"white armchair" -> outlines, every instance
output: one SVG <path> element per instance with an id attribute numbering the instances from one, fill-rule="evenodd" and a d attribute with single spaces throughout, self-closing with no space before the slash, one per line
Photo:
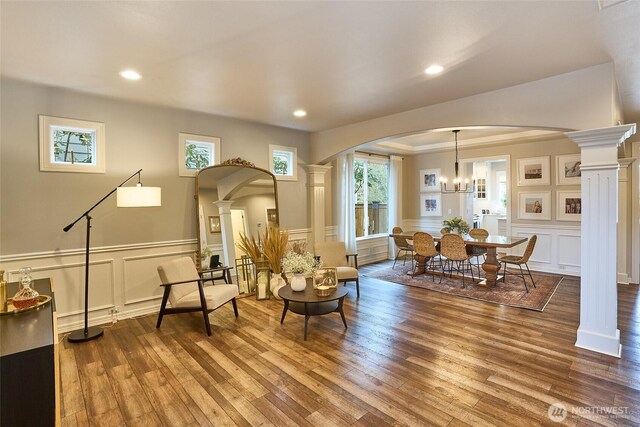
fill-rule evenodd
<path id="1" fill-rule="evenodd" d="M 356 287 L 357 297 L 360 297 L 359 288 L 359 284 L 357 254 L 346 254 L 345 243 L 340 241 L 322 242 L 315 244 L 315 255 L 319 257 L 323 265 L 327 267 L 335 267 L 337 271 L 338 281 L 341 282 L 355 281 Z M 349 260 L 352 256 L 354 260 L 354 266 L 349 265 Z"/>
<path id="2" fill-rule="evenodd" d="M 239 317 L 235 297 L 239 295 L 237 286 L 232 284 L 224 285 L 203 286 L 203 281 L 208 280 L 200 277 L 193 261 L 190 257 L 181 257 L 158 266 L 158 273 L 165 288 L 156 328 L 160 327 L 164 314 L 171 314 L 201 311 L 203 314 L 207 335 L 211 336 L 211 329 L 208 314 L 229 301 L 232 301 L 235 316 Z M 170 302 L 170 308 L 165 307 Z"/>

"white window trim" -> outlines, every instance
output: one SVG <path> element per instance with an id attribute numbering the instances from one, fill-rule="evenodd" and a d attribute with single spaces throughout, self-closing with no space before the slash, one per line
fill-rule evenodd
<path id="1" fill-rule="evenodd" d="M 298 168 L 297 147 L 281 146 L 277 145 L 269 144 L 269 171 L 274 174 L 277 180 L 288 181 L 297 181 L 298 177 L 297 170 Z M 274 173 L 273 156 L 273 151 L 283 151 L 288 152 L 292 154 L 292 175 L 279 175 Z"/>
<path id="2" fill-rule="evenodd" d="M 105 140 L 105 123 L 40 115 L 39 118 L 39 139 L 40 171 L 66 172 L 95 173 L 105 173 L 106 169 Z M 95 132 L 95 151 L 91 154 L 95 161 L 93 164 L 74 163 L 76 164 L 57 163 L 53 161 L 53 146 L 51 138 L 51 127 L 59 127 L 73 129 L 84 129 Z"/>
<path id="3" fill-rule="evenodd" d="M 383 164 L 389 166 L 391 160 L 387 158 L 375 157 L 371 156 L 362 154 L 357 154 L 354 156 L 354 160 L 359 160 L 364 161 L 370 163 Z M 384 237 L 388 237 L 388 230 L 387 233 L 379 233 L 375 234 L 356 237 L 356 241 L 374 239 Z M 368 210 L 365 209 L 364 214 L 364 220 L 365 224 L 368 224 Z M 368 199 L 368 188 L 366 185 L 364 189 L 365 195 L 365 199 Z"/>
<path id="4" fill-rule="evenodd" d="M 184 133 L 179 133 L 179 154 L 178 158 L 179 176 L 186 177 L 195 177 L 199 170 L 195 169 L 187 169 L 185 164 L 186 158 L 186 141 L 195 141 L 199 143 L 210 144 L 213 148 L 214 159 L 212 163 L 207 166 L 212 166 L 220 163 L 220 146 L 221 140 L 219 137 L 215 137 L 192 134 Z"/>

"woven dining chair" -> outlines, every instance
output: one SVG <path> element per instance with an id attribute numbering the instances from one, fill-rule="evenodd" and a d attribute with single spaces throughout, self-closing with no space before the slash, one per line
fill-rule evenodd
<path id="1" fill-rule="evenodd" d="M 483 261 L 486 260 L 487 248 L 485 247 L 476 246 L 471 244 L 467 244 L 466 248 L 467 252 L 472 258 L 476 258 L 476 266 L 478 270 L 478 276 L 480 276 L 480 256 L 483 256 Z M 469 236 L 476 239 L 485 239 L 489 236 L 489 232 L 485 229 L 480 228 L 476 228 L 469 231 Z"/>
<path id="2" fill-rule="evenodd" d="M 440 284 L 445 273 L 445 266 L 449 264 L 450 274 L 451 276 L 455 264 L 455 268 L 458 273 L 463 274 L 462 287 L 465 288 L 465 262 L 469 264 L 470 258 L 466 251 L 464 239 L 460 235 L 453 233 L 446 233 L 441 238 L 441 247 L 440 254 L 446 258 L 445 263 L 442 267 L 442 275 L 440 279 Z M 472 279 L 474 279 L 473 270 L 470 268 Z"/>
<path id="3" fill-rule="evenodd" d="M 394 268 L 399 257 L 401 252 L 404 252 L 403 266 L 406 264 L 406 258 L 409 253 L 411 257 L 411 266 L 413 271 L 414 266 L 413 262 L 414 254 L 414 246 L 408 243 L 408 239 L 404 237 L 394 236 L 393 239 L 398 251 L 396 255 L 392 269 Z M 403 232 L 402 227 L 394 227 L 392 230 L 392 234 L 399 234 Z"/>
<path id="4" fill-rule="evenodd" d="M 505 263 L 503 275 L 503 283 L 505 280 L 507 274 L 519 275 L 515 273 L 508 272 L 507 265 L 510 264 L 517 265 L 520 270 L 520 275 L 525 285 L 526 292 L 529 292 L 523 270 L 521 265 L 525 265 L 526 268 L 531 280 L 533 287 L 536 288 L 535 283 L 528 266 L 528 261 L 534 250 L 537 239 L 537 235 L 532 235 L 530 238 L 524 253 L 522 256 L 510 255 L 499 257 L 498 262 Z"/>
<path id="5" fill-rule="evenodd" d="M 423 263 L 425 267 L 425 272 L 427 272 L 427 263 L 432 265 L 433 261 L 439 254 L 435 247 L 435 243 L 433 237 L 428 233 L 422 232 L 414 233 L 413 241 L 413 245 L 415 253 L 416 269 L 419 264 Z M 434 281 L 435 281 L 435 275 L 431 274 Z"/>

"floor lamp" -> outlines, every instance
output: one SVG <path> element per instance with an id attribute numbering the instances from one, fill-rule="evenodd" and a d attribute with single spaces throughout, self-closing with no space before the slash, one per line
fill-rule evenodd
<path id="1" fill-rule="evenodd" d="M 73 222 L 63 229 L 66 233 L 79 221 L 84 217 L 87 223 L 86 234 L 85 267 L 85 284 L 84 295 L 85 299 L 84 320 L 84 328 L 71 332 L 68 337 L 68 342 L 85 342 L 99 337 L 103 335 L 103 329 L 99 327 L 88 327 L 88 300 L 89 268 L 90 241 L 91 217 L 89 213 L 117 190 L 117 207 L 152 207 L 161 205 L 161 191 L 160 187 L 142 187 L 140 180 L 140 174 L 143 169 L 140 169 L 107 194 Z M 122 186 L 137 175 L 138 177 L 138 184 L 134 187 L 124 187 Z"/>

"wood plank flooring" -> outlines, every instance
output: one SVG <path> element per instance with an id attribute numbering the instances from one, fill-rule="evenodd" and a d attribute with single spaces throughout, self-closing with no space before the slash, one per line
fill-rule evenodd
<path id="1" fill-rule="evenodd" d="M 555 425 L 547 415 L 550 404 L 560 402 L 579 413 L 567 416 L 563 425 L 640 425 L 640 304 L 637 286 L 619 286 L 619 325 L 623 342 L 623 356 L 620 360 L 574 347 L 579 317 L 579 280 L 566 277 L 543 313 L 496 305 L 386 282 L 361 276 L 361 299 L 356 299 L 353 283 L 344 304 L 348 327 L 346 331 L 338 313 L 310 318 L 308 342 L 303 341 L 304 317 L 289 313 L 281 326 L 282 302 L 239 299 L 239 318 L 235 318 L 230 304 L 211 314 L 213 336 L 206 337 L 201 314 L 167 315 L 160 330 L 155 328 L 156 315 L 121 321 L 105 330 L 104 338 L 74 345 L 64 340 L 61 346 L 62 426 L 357 426 L 488 425 L 511 426 Z M 588 414 L 591 407 L 616 407 L 625 412 L 615 418 Z M 360 268 L 362 273 L 391 265 L 384 263 Z"/>

